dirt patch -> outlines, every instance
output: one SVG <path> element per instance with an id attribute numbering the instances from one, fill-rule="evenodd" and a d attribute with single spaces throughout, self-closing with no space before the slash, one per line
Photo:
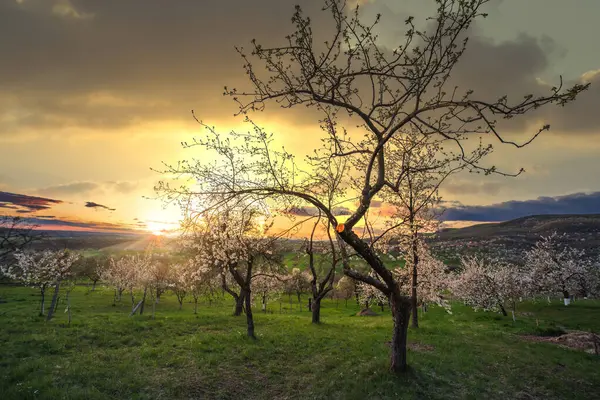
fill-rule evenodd
<path id="1" fill-rule="evenodd" d="M 370 309 L 364 309 L 362 310 L 355 315 L 359 316 L 376 316 L 380 315 L 376 313 Z"/>
<path id="2" fill-rule="evenodd" d="M 589 332 L 577 331 L 572 331 L 557 337 L 549 337 L 529 335 L 523 336 L 521 338 L 527 341 L 552 343 L 564 347 L 586 352 L 592 354 L 600 354 L 600 336 Z"/>

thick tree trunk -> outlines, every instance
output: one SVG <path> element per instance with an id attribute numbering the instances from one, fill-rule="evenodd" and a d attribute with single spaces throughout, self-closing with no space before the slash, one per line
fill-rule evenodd
<path id="1" fill-rule="evenodd" d="M 239 296 L 237 295 L 234 296 L 235 302 L 234 316 L 238 316 L 242 315 L 244 306 L 245 296 L 245 291 L 242 289 Z"/>
<path id="2" fill-rule="evenodd" d="M 53 295 L 50 308 L 47 317 L 46 321 L 50 321 L 53 317 L 57 304 L 58 297 L 60 288 L 60 282 L 57 282 L 55 286 L 54 294 Z"/>
<path id="3" fill-rule="evenodd" d="M 315 324 L 319 324 L 320 322 L 321 298 L 317 298 L 313 300 L 311 304 L 312 308 L 312 323 Z"/>
<path id="4" fill-rule="evenodd" d="M 249 289 L 245 291 L 245 307 L 247 323 L 247 336 L 253 339 L 256 339 L 255 335 L 253 318 L 251 304 L 251 290 Z"/>
<path id="5" fill-rule="evenodd" d="M 392 294 L 391 305 L 394 323 L 392 340 L 391 345 L 391 359 L 390 370 L 395 373 L 405 372 L 407 368 L 407 347 L 408 327 L 411 308 L 411 304 L 409 301 L 401 299 L 399 295 Z"/>

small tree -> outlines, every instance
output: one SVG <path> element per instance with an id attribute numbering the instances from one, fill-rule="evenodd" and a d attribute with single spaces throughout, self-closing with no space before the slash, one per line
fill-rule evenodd
<path id="1" fill-rule="evenodd" d="M 107 254 L 102 253 L 89 257 L 85 257 L 81 258 L 77 266 L 76 274 L 79 276 L 84 277 L 90 280 L 92 284 L 91 291 L 95 291 L 97 282 L 100 280 L 103 272 L 108 267 L 110 260 Z"/>
<path id="2" fill-rule="evenodd" d="M 417 294 L 419 301 L 416 305 L 422 305 L 425 309 L 428 303 L 433 303 L 445 308 L 449 313 L 451 308 L 445 292 L 449 289 L 451 279 L 447 272 L 447 268 L 444 263 L 433 255 L 425 242 L 420 237 L 417 243 L 416 254 L 415 258 L 413 253 L 415 250 L 412 246 L 408 247 L 408 251 L 412 256 L 407 258 L 405 266 L 396 268 L 394 272 L 398 277 L 398 281 L 401 282 L 401 287 L 404 292 L 414 294 L 414 267 L 413 263 L 416 257 L 419 263 L 419 284 L 417 288 Z"/>
<path id="3" fill-rule="evenodd" d="M 68 279 L 71 275 L 73 265 L 77 260 L 79 256 L 66 250 L 58 251 L 45 250 L 40 252 L 31 251 L 23 252 L 19 251 L 13 254 L 18 264 L 10 266 L 2 266 L 2 273 L 10 278 L 21 282 L 28 286 L 36 288 L 40 290 L 41 297 L 40 314 L 42 317 L 45 313 L 45 296 L 47 288 L 54 285 L 55 289 L 50 308 L 47 317 L 47 322 L 52 318 L 57 301 L 61 283 L 64 280 Z"/>
<path id="4" fill-rule="evenodd" d="M 112 257 L 109 259 L 107 268 L 101 272 L 101 279 L 106 282 L 114 288 L 113 305 L 114 307 L 117 301 L 122 301 L 122 294 L 125 289 L 129 287 L 133 287 L 132 276 L 129 266 L 125 258 L 116 259 Z M 132 297 L 132 304 L 133 302 L 133 295 Z"/>
<path id="5" fill-rule="evenodd" d="M 356 282 L 352 279 L 346 276 L 342 276 L 338 281 L 336 285 L 336 293 L 340 296 L 345 300 L 345 306 L 347 307 L 348 300 L 354 296 L 356 291 Z"/>
<path id="6" fill-rule="evenodd" d="M 515 266 L 496 259 L 485 259 L 479 256 L 466 256 L 461 259 L 461 271 L 452 283 L 452 292 L 457 297 L 473 308 L 488 311 L 500 311 L 504 316 L 508 315 L 506 310 L 507 306 L 511 305 L 514 320 L 514 314 L 517 299 L 524 295 L 523 276 Z"/>
<path id="7" fill-rule="evenodd" d="M 576 249 L 565 244 L 564 235 L 559 235 L 555 233 L 547 237 L 543 237 L 536 243 L 534 247 L 525 254 L 525 260 L 526 264 L 530 270 L 532 276 L 531 280 L 535 286 L 535 291 L 540 294 L 553 294 L 558 292 L 562 293 L 565 307 L 570 304 L 570 295 L 578 290 L 578 286 L 586 276 L 586 265 L 588 262 L 585 258 L 585 254 L 582 250 Z"/>
<path id="8" fill-rule="evenodd" d="M 195 264 L 189 262 L 187 263 L 177 263 L 171 264 L 169 270 L 168 285 L 176 296 L 179 304 L 179 309 L 182 309 L 183 302 L 187 295 L 193 293 L 194 283 L 193 275 L 194 271 L 191 267 Z"/>

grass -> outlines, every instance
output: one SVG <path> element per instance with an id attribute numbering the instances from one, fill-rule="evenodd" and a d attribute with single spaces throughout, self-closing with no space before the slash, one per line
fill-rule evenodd
<path id="1" fill-rule="evenodd" d="M 410 330 L 409 339 L 415 349 L 409 351 L 410 372 L 400 377 L 388 373 L 388 342 L 391 331 L 391 318 L 387 313 L 374 317 L 355 317 L 358 307 L 353 303 L 326 301 L 322 313 L 323 325 L 310 325 L 310 313 L 296 304 L 290 311 L 287 297 L 283 299 L 281 314 L 279 302 L 269 304 L 270 313 L 254 312 L 258 341 L 251 341 L 245 335 L 245 317 L 231 317 L 233 304 L 227 301 L 210 306 L 203 301 L 198 315 L 193 315 L 193 304 L 187 304 L 179 311 L 175 296 L 163 295 L 154 320 L 148 315 L 128 317 L 130 309 L 125 299 L 123 305 L 111 306 L 112 294 L 108 289 L 89 293 L 85 287 L 77 287 L 72 296 L 73 324 L 65 327 L 66 315 L 59 309 L 56 319 L 48 323 L 36 315 L 39 297 L 34 290 L 17 287 L 0 287 L 0 395 L 2 399 L 408 399 L 600 399 L 600 357 L 544 343 L 525 341 L 518 336 L 554 327 L 600 331 L 600 301 L 579 301 L 567 308 L 557 303 L 524 304 L 516 322 L 495 314 L 473 312 L 459 305 L 455 305 L 452 316 L 437 307 L 422 315 L 420 328 Z"/>

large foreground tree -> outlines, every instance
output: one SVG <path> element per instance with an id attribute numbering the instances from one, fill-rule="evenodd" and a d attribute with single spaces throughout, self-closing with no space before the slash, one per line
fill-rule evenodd
<path id="1" fill-rule="evenodd" d="M 394 322 L 391 350 L 391 370 L 397 372 L 406 370 L 407 331 L 411 310 L 411 295 L 403 291 L 393 273 L 385 265 L 376 245 L 387 232 L 379 230 L 363 235 L 360 228 L 374 203 L 404 185 L 405 170 L 397 157 L 389 158 L 394 141 L 415 130 L 423 137 L 436 137 L 443 145 L 438 154 L 473 172 L 498 173 L 496 167 L 481 165 L 482 157 L 492 151 L 487 139 L 521 147 L 549 128 L 546 124 L 520 143 L 508 139 L 500 133 L 496 118 L 509 119 L 550 104 L 565 105 L 588 86 L 578 85 L 565 89 L 560 85 L 541 95 L 524 94 L 513 100 L 499 93 L 496 101 L 476 98 L 474 91 L 456 87 L 450 76 L 467 45 L 466 37 L 474 20 L 485 15 L 480 10 L 489 0 L 437 0 L 437 14 L 430 19 L 426 30 L 417 30 L 411 17 L 405 21 L 407 31 L 404 42 L 392 48 L 380 46 L 374 29 L 378 20 L 368 24 L 362 23 L 357 9 L 351 9 L 343 0 L 325 0 L 325 10 L 331 13 L 333 30 L 330 37 L 324 42 L 317 41 L 310 22 L 298 6 L 292 20 L 296 30 L 279 46 L 267 47 L 254 42 L 251 54 L 239 49 L 253 89 L 246 91 L 226 88 L 225 92 L 238 102 L 242 114 L 264 109 L 270 103 L 285 108 L 307 107 L 322 113 L 323 145 L 303 163 L 297 162 L 294 155 L 274 144 L 274 136 L 253 124 L 250 133 L 232 133 L 224 140 L 214 128 L 204 124 L 207 135 L 193 143 L 213 155 L 214 162 L 199 160 L 168 167 L 167 172 L 194 176 L 198 183 L 192 188 L 174 188 L 162 183 L 157 188 L 169 197 L 180 196 L 193 197 L 208 210 L 226 202 L 268 200 L 283 208 L 306 205 L 317 208 L 336 231 L 338 240 L 369 265 L 370 273 L 356 271 L 348 261 L 343 262 L 345 275 L 377 289 L 389 299 Z M 342 221 L 336 211 L 340 202 L 328 202 L 321 185 L 320 168 L 332 160 L 343 160 L 345 169 L 338 192 L 349 200 L 342 205 L 348 209 Z"/>

